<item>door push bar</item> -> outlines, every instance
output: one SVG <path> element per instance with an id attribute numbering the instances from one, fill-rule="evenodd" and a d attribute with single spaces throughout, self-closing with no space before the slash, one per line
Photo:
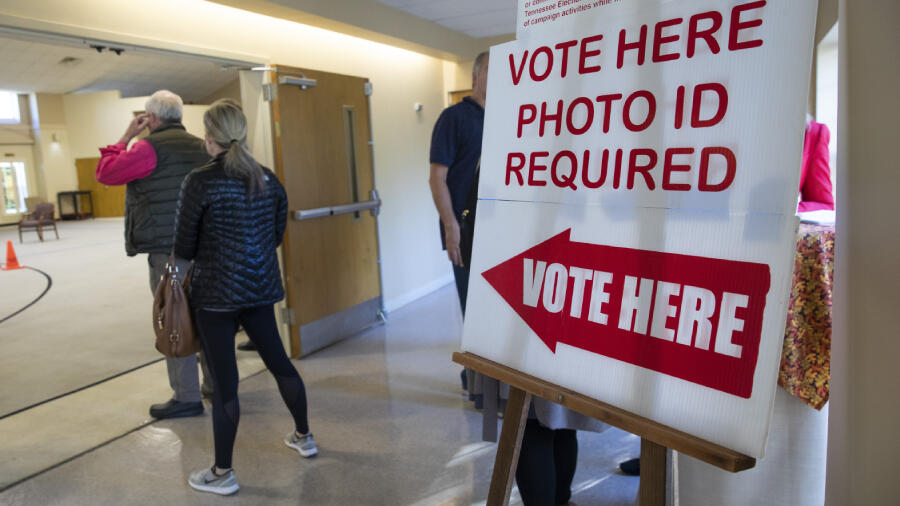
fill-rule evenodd
<path id="1" fill-rule="evenodd" d="M 294 220 L 304 220 L 350 213 L 365 211 L 370 211 L 373 216 L 377 217 L 379 213 L 382 202 L 377 191 L 373 189 L 370 192 L 370 199 L 369 201 L 333 206 L 302 210 L 293 211 L 292 215 Z"/>

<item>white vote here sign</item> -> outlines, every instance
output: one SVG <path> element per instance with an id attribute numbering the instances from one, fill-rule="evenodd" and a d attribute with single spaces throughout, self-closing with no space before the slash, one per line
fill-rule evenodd
<path id="1" fill-rule="evenodd" d="M 752 456 L 763 455 L 783 337 L 796 228 L 795 210 L 816 11 L 814 0 L 726 1 L 520 1 L 518 41 L 494 47 L 491 52 L 476 235 L 463 349 Z"/>

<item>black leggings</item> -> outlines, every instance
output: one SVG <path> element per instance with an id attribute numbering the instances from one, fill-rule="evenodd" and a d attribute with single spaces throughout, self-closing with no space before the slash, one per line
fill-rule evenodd
<path id="1" fill-rule="evenodd" d="M 526 425 L 516 472 L 516 481 L 524 506 L 554 506 L 566 504 L 571 497 L 571 486 L 574 476 L 577 462 L 578 444 L 575 430 L 563 429 L 554 430 L 540 425 L 537 419 L 529 418 Z"/>
<path id="2" fill-rule="evenodd" d="M 239 378 L 235 355 L 234 338 L 240 323 L 257 347 L 259 355 L 277 383 L 282 397 L 294 420 L 296 430 L 302 433 L 308 433 L 307 406 L 305 387 L 298 373 L 287 356 L 281 342 L 272 305 L 258 307 L 224 312 L 199 309 L 195 310 L 197 329 L 199 333 L 214 386 L 213 403 L 213 424 L 215 447 L 215 465 L 220 468 L 230 468 L 234 443 L 240 416 L 237 392 Z"/>

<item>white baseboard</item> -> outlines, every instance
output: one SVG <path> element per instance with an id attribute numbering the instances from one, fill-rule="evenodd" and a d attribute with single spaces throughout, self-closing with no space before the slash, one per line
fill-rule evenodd
<path id="1" fill-rule="evenodd" d="M 389 312 L 394 311 L 447 285 L 454 282 L 454 278 L 452 273 L 432 281 L 418 288 L 397 297 L 385 300 L 385 310 Z"/>

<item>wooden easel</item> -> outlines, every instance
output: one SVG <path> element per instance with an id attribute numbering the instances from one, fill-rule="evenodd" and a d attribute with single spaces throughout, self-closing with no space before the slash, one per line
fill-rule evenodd
<path id="1" fill-rule="evenodd" d="M 562 405 L 567 408 L 637 435 L 641 437 L 641 476 L 638 496 L 640 506 L 664 506 L 666 502 L 666 449 L 672 449 L 731 472 L 738 472 L 755 467 L 755 459 L 631 413 L 520 372 L 470 353 L 454 353 L 452 361 L 508 384 L 510 392 L 505 414 L 487 502 L 487 506 L 504 506 L 508 505 L 531 398 L 537 396 Z"/>

